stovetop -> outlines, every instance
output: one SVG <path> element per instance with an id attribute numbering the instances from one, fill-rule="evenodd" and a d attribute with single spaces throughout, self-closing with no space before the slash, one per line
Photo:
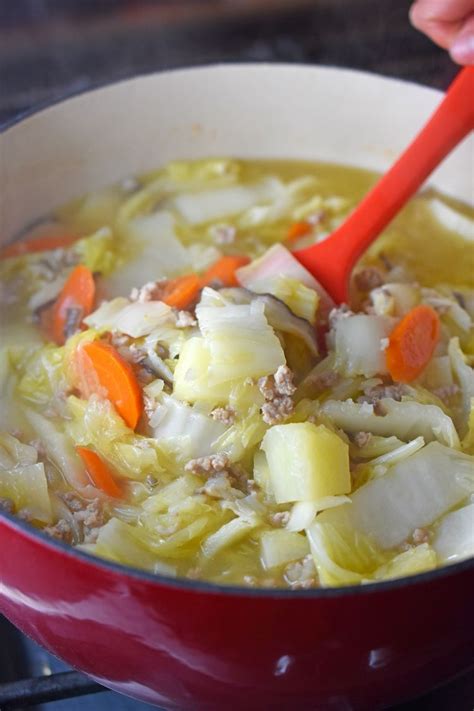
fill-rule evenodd
<path id="1" fill-rule="evenodd" d="M 218 62 L 249 61 L 307 62 L 357 68 L 414 81 L 445 89 L 457 71 L 447 54 L 409 27 L 407 16 L 411 0 L 236 0 L 17 0 L 9 3 L 0 1 L 0 127 L 24 112 L 71 94 L 126 77 L 166 68 Z M 103 689 L 47 653 L 0 618 L 0 710 L 31 708 L 44 711 L 143 711 L 152 707 Z M 472 711 L 474 707 L 474 677 L 472 673 L 416 701 L 397 707 L 396 711 Z M 31 702 L 40 698 L 51 700 L 32 707 Z M 33 683 L 31 677 L 42 677 Z"/>

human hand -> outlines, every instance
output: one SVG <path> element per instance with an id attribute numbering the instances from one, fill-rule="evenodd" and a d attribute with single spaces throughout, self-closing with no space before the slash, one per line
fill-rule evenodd
<path id="1" fill-rule="evenodd" d="M 474 64 L 474 0 L 416 0 L 410 10 L 410 19 L 414 27 L 421 31 L 442 47 L 448 50 L 453 60 L 459 64 L 466 65 Z"/>

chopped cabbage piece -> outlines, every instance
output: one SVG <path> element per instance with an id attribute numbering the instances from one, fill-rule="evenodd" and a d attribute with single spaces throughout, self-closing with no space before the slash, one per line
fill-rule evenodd
<path id="1" fill-rule="evenodd" d="M 314 323 L 319 302 L 319 297 L 316 290 L 307 286 L 297 279 L 288 277 L 282 274 L 276 274 L 255 282 L 251 291 L 260 294 L 269 294 L 274 296 L 285 304 L 296 315 L 307 320 L 311 323 Z"/>
<path id="2" fill-rule="evenodd" d="M 103 304 L 94 312 L 84 319 L 85 324 L 98 330 L 103 329 L 120 332 L 135 338 L 139 338 L 150 334 L 161 325 L 167 323 L 176 323 L 172 308 L 160 301 L 138 302 L 130 303 L 127 299 L 117 298 Z"/>
<path id="3" fill-rule="evenodd" d="M 192 337 L 183 345 L 174 373 L 174 386 L 173 391 L 176 398 L 192 403 L 200 402 L 218 405 L 225 404 L 229 398 L 231 389 L 233 385 L 232 381 L 211 385 L 209 379 L 209 371 L 211 360 L 211 354 L 207 343 L 202 337 Z"/>
<path id="4" fill-rule="evenodd" d="M 312 501 L 328 496 L 333 496 L 350 492 L 351 488 L 348 447 L 342 439 L 323 425 L 317 426 L 309 422 L 273 426 L 267 431 L 261 446 L 266 455 L 269 468 L 271 486 L 277 503 L 297 501 Z"/>
<path id="5" fill-rule="evenodd" d="M 87 402 L 71 395 L 67 400 L 69 418 L 66 427 L 75 443 L 82 446 L 91 447 L 109 463 L 117 475 L 130 479 L 142 480 L 149 474 L 155 475 L 163 470 L 158 455 L 159 449 L 154 439 L 141 436 L 126 426 L 125 422 L 116 412 L 108 400 L 101 400 L 93 395 Z"/>
<path id="6" fill-rule="evenodd" d="M 268 427 L 264 422 L 257 408 L 253 408 L 247 416 L 236 422 L 215 442 L 215 450 L 227 453 L 231 461 L 235 462 L 244 459 L 250 464 L 253 456 L 255 447 L 259 444 Z"/>
<path id="7" fill-rule="evenodd" d="M 271 486 L 269 469 L 267 459 L 265 453 L 261 450 L 257 450 L 254 455 L 253 476 L 254 480 L 257 485 L 263 492 L 266 500 L 274 501 L 274 498 Z"/>
<path id="8" fill-rule="evenodd" d="M 34 350 L 21 364 L 21 376 L 18 383 L 17 390 L 20 396 L 26 401 L 40 405 L 51 405 L 55 402 L 61 405 L 61 400 L 68 387 L 65 365 L 65 349 L 48 344 Z"/>
<path id="9" fill-rule="evenodd" d="M 89 268 L 91 272 L 100 274 L 106 276 L 110 274 L 123 263 L 123 257 L 120 253 L 116 240 L 112 231 L 109 227 L 102 227 L 94 233 L 75 242 L 73 248 L 74 252 L 78 255 L 80 262 Z"/>
<path id="10" fill-rule="evenodd" d="M 24 466 L 37 463 L 38 455 L 37 451 L 33 446 L 25 444 L 12 435 L 6 432 L 0 432 L 0 467 L 6 470 L 15 468 L 16 465 Z"/>
<path id="11" fill-rule="evenodd" d="M 441 521 L 433 541 L 433 547 L 441 562 L 455 562 L 469 557 L 474 555 L 474 502 L 468 505 L 445 515 Z"/>
<path id="12" fill-rule="evenodd" d="M 400 461 L 413 454 L 425 445 L 425 440 L 420 436 L 411 441 L 377 457 L 370 462 L 371 466 L 394 464 L 399 461 Z"/>
<path id="13" fill-rule="evenodd" d="M 363 582 L 381 566 L 386 562 L 387 557 L 377 547 L 367 535 L 350 527 L 339 525 L 334 525 L 330 522 L 323 522 L 319 516 L 307 531 L 311 550 L 321 586 L 349 585 Z"/>
<path id="14" fill-rule="evenodd" d="M 404 399 L 401 403 L 390 398 L 381 398 L 380 406 L 385 415 L 375 414 L 373 405 L 368 403 L 356 403 L 351 400 L 342 402 L 333 400 L 329 400 L 321 405 L 321 414 L 327 417 L 338 427 L 349 433 L 366 432 L 387 437 L 394 435 L 399 438 L 406 441 L 422 436 L 426 442 L 437 440 L 443 444 L 456 449 L 460 447 L 459 438 L 451 418 L 447 415 L 437 405 L 427 405 Z"/>
<path id="15" fill-rule="evenodd" d="M 195 225 L 225 218 L 243 211 L 256 204 L 273 200 L 281 194 L 283 187 L 280 181 L 272 178 L 267 178 L 253 185 L 243 186 L 238 185 L 226 187 L 219 189 L 203 190 L 191 193 L 182 193 L 173 198 L 172 205 L 189 224 Z"/>
<path id="16" fill-rule="evenodd" d="M 306 536 L 283 529 L 277 529 L 263 532 L 260 539 L 261 551 L 260 555 L 263 566 L 266 570 L 276 568 L 304 557 L 309 553 L 309 544 Z"/>
<path id="17" fill-rule="evenodd" d="M 104 288 L 108 298 L 129 293 L 135 287 L 139 287 L 146 283 L 184 271 L 191 269 L 188 252 L 176 237 L 174 219 L 170 213 L 163 211 L 136 218 L 127 224 L 127 249 L 131 255 L 124 265 L 118 268 L 103 280 Z"/>
<path id="18" fill-rule="evenodd" d="M 52 519 L 52 513 L 47 481 L 43 463 L 37 463 L 37 452 L 34 447 L 22 443 L 15 437 L 5 432 L 0 432 L 0 497 L 11 499 L 17 512 L 26 509 L 33 519 L 44 523 L 50 523 Z"/>
<path id="19" fill-rule="evenodd" d="M 157 493 L 150 496 L 143 502 L 143 510 L 150 513 L 161 513 L 178 504 L 187 497 L 192 495 L 201 484 L 201 479 L 191 474 L 187 473 L 170 482 L 160 489 Z"/>
<path id="20" fill-rule="evenodd" d="M 349 317 L 338 319 L 335 331 L 336 368 L 340 369 L 346 376 L 363 375 L 368 377 L 387 373 L 386 356 L 383 348 L 384 340 L 388 338 L 394 324 L 393 320 L 385 317 L 362 314 L 357 314 Z"/>
<path id="21" fill-rule="evenodd" d="M 471 409 L 468 421 L 468 428 L 462 442 L 462 446 L 463 450 L 470 454 L 474 454 L 474 397 L 471 400 Z"/>
<path id="22" fill-rule="evenodd" d="M 374 580 L 386 580 L 408 576 L 434 569 L 437 565 L 437 557 L 435 551 L 426 543 L 414 547 L 402 552 L 378 568 L 373 575 Z"/>
<path id="23" fill-rule="evenodd" d="M 448 349 L 448 353 L 451 360 L 451 366 L 461 389 L 462 399 L 462 410 L 460 422 L 461 435 L 466 433 L 471 407 L 471 399 L 474 398 L 474 369 L 467 364 L 463 353 L 460 348 L 458 338 L 452 338 L 449 343 Z"/>
<path id="24" fill-rule="evenodd" d="M 453 377 L 450 360 L 449 356 L 440 356 L 432 358 L 423 372 L 421 378 L 422 383 L 427 389 L 434 390 L 444 387 L 449 386 L 453 384 Z"/>
<path id="25" fill-rule="evenodd" d="M 335 524 L 343 523 L 369 536 L 383 549 L 391 548 L 405 542 L 415 529 L 430 525 L 442 515 L 467 498 L 474 490 L 474 458 L 437 443 L 433 442 L 411 456 L 394 465 L 384 476 L 370 481 L 351 495 L 352 503 L 321 513 L 317 521 Z"/>
<path id="26" fill-rule="evenodd" d="M 159 443 L 161 447 L 166 446 L 172 449 L 180 460 L 186 460 L 211 454 L 214 450 L 214 445 L 219 438 L 226 431 L 226 425 L 219 421 L 215 420 L 173 397 L 163 394 L 162 401 L 153 417 L 153 436 Z"/>
<path id="27" fill-rule="evenodd" d="M 3 469 L 0 461 L 0 497 L 4 497 L 13 501 L 16 511 L 27 510 L 30 518 L 47 524 L 52 522 L 52 512 L 46 476 L 43 463 L 28 464 L 23 466 L 17 465 L 7 470 Z"/>
<path id="28" fill-rule="evenodd" d="M 258 516 L 254 515 L 253 517 L 244 519 L 240 517 L 235 518 L 225 524 L 203 541 L 202 546 L 203 553 L 207 558 L 211 558 L 224 548 L 243 539 L 258 526 L 261 522 Z"/>
<path id="29" fill-rule="evenodd" d="M 94 552 L 101 556 L 123 564 L 130 565 L 153 571 L 158 556 L 152 551 L 148 545 L 146 532 L 138 527 L 126 523 L 116 518 L 111 518 L 105 525 L 101 527 L 99 533 Z M 173 574 L 170 566 L 169 574 Z"/>
<path id="30" fill-rule="evenodd" d="M 201 332 L 209 349 L 210 359 L 208 370 L 209 385 L 212 386 L 239 379 L 256 378 L 273 373 L 286 362 L 284 353 L 279 340 L 267 322 L 264 304 L 254 301 L 247 305 L 226 304 L 219 306 L 198 304 L 196 314 Z M 205 292 L 212 291 L 206 288 L 202 294 L 206 298 Z"/>
<path id="31" fill-rule="evenodd" d="M 48 458 L 55 464 L 66 480 L 73 488 L 79 490 L 90 485 L 89 477 L 85 471 L 81 461 L 75 451 L 72 440 L 68 436 L 62 432 L 56 424 L 42 415 L 35 411 L 30 409 L 25 409 L 24 414 L 36 435 L 44 445 Z M 98 437 L 102 437 L 100 429 L 96 433 Z"/>
<path id="32" fill-rule="evenodd" d="M 390 282 L 374 289 L 370 292 L 370 296 L 375 314 L 382 316 L 393 316 L 400 317 L 405 315 L 419 303 L 420 295 L 419 287 L 412 284 L 401 283 L 397 282 Z"/>
<path id="33" fill-rule="evenodd" d="M 342 505 L 346 503 L 351 503 L 351 499 L 344 495 L 337 496 L 327 496 L 315 501 L 305 501 L 297 502 L 293 505 L 288 523 L 285 528 L 289 531 L 294 531 L 298 532 L 307 529 L 311 525 L 315 518 L 317 513 L 324 510 Z"/>

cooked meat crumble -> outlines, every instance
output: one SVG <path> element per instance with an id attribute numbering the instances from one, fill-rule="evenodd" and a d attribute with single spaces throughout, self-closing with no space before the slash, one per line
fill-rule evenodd
<path id="1" fill-rule="evenodd" d="M 258 383 L 259 389 L 263 396 L 266 402 L 262 405 L 261 411 L 264 422 L 271 425 L 281 422 L 288 418 L 294 412 L 294 402 L 291 396 L 297 391 L 293 381 L 294 375 L 287 365 L 282 365 L 277 370 L 274 375 L 266 376 L 259 379 Z"/>

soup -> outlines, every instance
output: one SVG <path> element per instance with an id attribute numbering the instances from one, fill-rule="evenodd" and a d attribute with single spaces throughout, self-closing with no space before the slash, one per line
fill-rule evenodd
<path id="1" fill-rule="evenodd" d="M 6 246 L 1 254 L 2 308 L 0 364 L 0 506 L 57 539 L 96 556 L 161 574 L 227 584 L 298 589 L 379 581 L 422 572 L 474 554 L 474 454 L 473 219 L 467 207 L 428 190 L 415 198 L 375 243 L 354 272 L 350 304 L 336 306 L 290 252 L 329 235 L 377 179 L 373 173 L 334 165 L 218 159 L 169 165 L 151 174 L 132 178 L 69 204 L 25 230 L 22 240 Z"/>

